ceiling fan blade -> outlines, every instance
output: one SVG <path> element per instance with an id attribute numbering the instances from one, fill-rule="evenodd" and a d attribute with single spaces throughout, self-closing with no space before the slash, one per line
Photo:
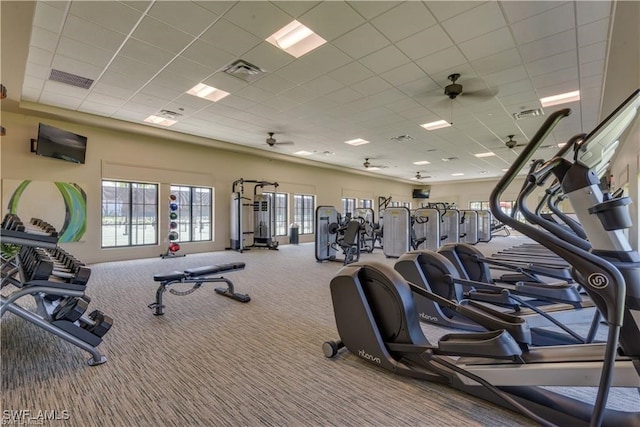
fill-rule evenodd
<path id="1" fill-rule="evenodd" d="M 292 145 L 295 143 L 292 141 L 284 141 L 280 142 L 275 142 L 275 145 Z"/>

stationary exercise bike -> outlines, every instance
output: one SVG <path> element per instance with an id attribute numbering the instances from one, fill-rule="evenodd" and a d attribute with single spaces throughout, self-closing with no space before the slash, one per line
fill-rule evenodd
<path id="1" fill-rule="evenodd" d="M 605 409 L 610 386 L 640 388 L 640 254 L 632 249 L 622 230 L 631 225 L 627 197 L 612 198 L 602 193 L 595 171 L 600 164 L 610 161 L 619 137 L 635 118 L 640 107 L 640 89 L 627 99 L 580 144 L 571 160 L 555 156 L 527 178 L 537 182 L 552 172 L 561 184 L 594 247 L 587 251 L 547 232 L 515 220 L 502 212 L 498 203 L 502 194 L 545 138 L 562 118 L 571 114 L 566 108 L 550 115 L 491 193 L 491 210 L 498 220 L 538 242 L 572 264 L 574 279 L 583 285 L 609 326 L 607 343 L 523 349 L 506 329 L 475 333 L 454 333 L 443 336 L 435 343 L 430 342 L 421 331 L 413 294 L 428 296 L 424 289 L 409 282 L 390 267 L 379 263 L 356 263 L 342 268 L 332 280 L 330 286 L 340 342 L 327 341 L 322 345 L 325 356 L 334 357 L 342 346 L 368 362 L 399 374 L 445 384 L 519 412 L 543 425 L 640 426 L 640 412 L 625 412 Z M 540 386 L 581 386 L 599 387 L 593 406 Z"/>

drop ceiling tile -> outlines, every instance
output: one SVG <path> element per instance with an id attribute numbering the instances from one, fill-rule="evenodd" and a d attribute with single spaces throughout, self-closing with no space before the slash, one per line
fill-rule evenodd
<path id="1" fill-rule="evenodd" d="M 122 1 L 120 2 L 136 10 L 143 11 L 147 10 L 147 9 L 152 2 L 148 0 L 135 0 L 131 1 Z"/>
<path id="2" fill-rule="evenodd" d="M 85 100 L 80 105 L 79 110 L 92 114 L 109 117 L 117 111 L 118 107 L 106 105 Z"/>
<path id="3" fill-rule="evenodd" d="M 372 95 L 385 90 L 391 87 L 391 85 L 378 76 L 374 76 L 367 79 L 351 85 L 351 89 L 352 88 L 357 91 L 366 96 Z"/>
<path id="4" fill-rule="evenodd" d="M 362 94 L 349 87 L 346 87 L 330 93 L 324 97 L 339 104 L 344 104 L 362 98 L 363 96 Z"/>
<path id="5" fill-rule="evenodd" d="M 103 79 L 98 80 L 100 81 L 95 82 L 91 89 L 91 91 L 87 98 L 95 101 L 100 103 L 99 98 L 94 99 L 93 96 L 105 95 L 109 98 L 119 99 L 123 104 L 132 94 L 131 90 L 106 83 Z M 108 104 L 111 105 L 117 105 L 115 104 Z"/>
<path id="6" fill-rule="evenodd" d="M 305 83 L 305 88 L 311 91 L 317 95 L 317 96 L 321 96 L 339 89 L 345 86 L 336 80 L 326 75 L 324 75 Z"/>
<path id="7" fill-rule="evenodd" d="M 169 72 L 168 70 L 163 70 L 158 73 L 149 83 L 170 88 L 173 90 L 177 90 L 181 92 L 185 92 L 190 89 L 196 84 L 200 82 L 200 81 L 177 74 Z"/>
<path id="8" fill-rule="evenodd" d="M 347 1 L 347 3 L 366 19 L 371 19 L 392 8 L 402 3 L 403 2 L 397 1 L 363 1 L 358 0 L 354 1 Z"/>
<path id="9" fill-rule="evenodd" d="M 577 79 L 573 80 L 546 87 L 537 89 L 537 95 L 541 98 L 568 92 L 578 90 L 579 88 Z M 576 102 L 566 104 L 562 104 L 562 106 L 555 106 L 554 105 L 555 109 L 563 108 L 564 105 L 570 106 Z"/>
<path id="10" fill-rule="evenodd" d="M 453 46 L 416 61 L 417 65 L 430 75 L 445 71 L 447 73 L 454 72 L 453 68 L 466 63 L 466 59 L 457 47 Z"/>
<path id="11" fill-rule="evenodd" d="M 53 6 L 54 3 L 37 2 L 34 13 L 33 24 L 35 26 L 52 32 L 56 34 L 59 34 L 65 18 L 64 10 L 62 10 Z"/>
<path id="12" fill-rule="evenodd" d="M 52 61 L 54 56 L 52 52 L 32 46 L 29 50 L 27 61 L 29 63 L 36 64 L 45 67 L 50 67 Z"/>
<path id="13" fill-rule="evenodd" d="M 61 37 L 56 54 L 58 54 L 84 62 L 87 62 L 97 67 L 103 68 L 107 65 L 114 55 L 115 51 L 106 50 L 98 47 L 88 45 L 76 40 L 65 37 Z"/>
<path id="14" fill-rule="evenodd" d="M 183 51 L 178 58 L 186 58 L 205 67 L 208 71 L 207 75 L 212 74 L 221 69 L 236 59 L 236 57 L 230 53 L 212 46 L 206 43 L 196 40 Z"/>
<path id="15" fill-rule="evenodd" d="M 463 13 L 468 10 L 475 8 L 482 4 L 482 2 L 476 1 L 427 1 L 426 5 L 433 15 L 441 22 L 446 20 L 456 15 Z"/>
<path id="16" fill-rule="evenodd" d="M 64 94 L 60 93 L 46 91 L 39 97 L 39 102 L 44 104 L 62 108 L 67 109 L 74 110 L 78 109 L 82 102 L 82 99 L 77 98 L 68 96 Z"/>
<path id="17" fill-rule="evenodd" d="M 169 103 L 165 100 L 151 95 L 139 93 L 130 98 L 126 101 L 135 104 L 143 106 L 147 106 L 147 107 L 155 110 L 159 110 L 165 108 L 164 106 Z"/>
<path id="18" fill-rule="evenodd" d="M 125 34 L 115 32 L 73 16 L 69 16 L 66 21 L 63 35 L 70 38 L 77 40 L 89 45 L 93 45 L 108 50 L 117 50 L 125 40 Z"/>
<path id="19" fill-rule="evenodd" d="M 585 46 L 604 41 L 606 41 L 608 37 L 609 27 L 610 22 L 608 18 L 607 18 L 587 24 L 578 27 L 578 46 Z"/>
<path id="20" fill-rule="evenodd" d="M 310 90 L 303 86 L 295 86 L 295 87 L 280 94 L 282 97 L 291 101 L 296 104 L 304 103 L 312 100 L 318 97 L 318 94 Z"/>
<path id="21" fill-rule="evenodd" d="M 365 21 L 360 15 L 344 2 L 338 2 L 330 1 L 328 2 L 322 2 L 299 18 L 298 21 L 310 28 L 320 36 L 330 42 L 343 35 L 362 25 Z"/>
<path id="22" fill-rule="evenodd" d="M 267 42 L 261 42 L 261 43 L 242 56 L 242 59 L 247 61 L 256 66 L 268 72 L 273 72 L 294 61 L 294 57 L 279 49 Z"/>
<path id="23" fill-rule="evenodd" d="M 574 66 L 577 64 L 577 50 L 572 50 L 551 56 L 526 64 L 526 67 L 532 77 L 551 72 L 560 70 Z"/>
<path id="24" fill-rule="evenodd" d="M 525 62 L 532 62 L 539 59 L 573 49 L 576 47 L 576 34 L 575 29 L 571 29 L 560 33 L 519 46 L 519 50 Z"/>
<path id="25" fill-rule="evenodd" d="M 202 109 L 209 106 L 212 102 L 211 101 L 184 93 L 180 96 L 175 99 L 171 102 L 163 105 L 162 108 L 167 110 L 176 112 L 180 114 L 187 115 L 193 114 Z"/>
<path id="26" fill-rule="evenodd" d="M 252 83 L 252 85 L 261 89 L 265 90 L 274 94 L 278 94 L 284 92 L 293 88 L 296 86 L 296 83 L 285 79 L 276 74 L 267 74 L 262 78 Z"/>
<path id="27" fill-rule="evenodd" d="M 367 23 L 342 36 L 334 40 L 332 44 L 353 58 L 358 59 L 366 55 L 382 48 L 390 44 L 386 38 L 370 24 Z"/>
<path id="28" fill-rule="evenodd" d="M 254 35 L 224 19 L 219 19 L 215 24 L 208 29 L 201 35 L 199 39 L 218 48 L 222 49 L 231 53 L 239 56 L 260 44 L 262 40 Z"/>
<path id="29" fill-rule="evenodd" d="M 307 66 L 312 68 L 314 73 L 324 74 L 332 71 L 352 62 L 351 58 L 343 52 L 330 44 L 326 44 L 307 54 L 297 61 L 300 62 L 304 62 Z M 311 79 L 306 79 L 303 81 L 307 81 Z"/>
<path id="30" fill-rule="evenodd" d="M 269 2 L 263 1 L 239 1 L 223 17 L 238 26 L 245 29 L 250 32 L 258 38 L 264 40 L 281 28 L 293 21 L 293 17 L 289 15 Z"/>
<path id="31" fill-rule="evenodd" d="M 396 42 L 436 24 L 436 20 L 422 2 L 404 2 L 396 7 L 371 20 L 371 23 L 392 42 Z"/>
<path id="32" fill-rule="evenodd" d="M 78 100 L 80 102 L 85 99 L 89 92 L 89 90 L 77 87 L 55 81 L 49 80 L 45 82 L 43 90 L 43 96 L 50 96 L 54 94 L 64 95 L 64 96 Z"/>
<path id="33" fill-rule="evenodd" d="M 396 46 L 412 60 L 416 60 L 451 46 L 453 46 L 453 42 L 439 25 L 435 25 L 425 30 L 408 37 L 396 44 Z"/>
<path id="34" fill-rule="evenodd" d="M 504 27 L 459 44 L 458 46 L 464 55 L 471 61 L 492 55 L 502 51 L 515 48 L 515 44 L 508 28 Z"/>
<path id="35" fill-rule="evenodd" d="M 229 110 L 227 111 L 236 110 L 235 113 L 236 114 L 240 111 L 245 110 L 256 103 L 241 97 L 236 96 L 232 94 L 232 95 L 226 97 L 214 104 L 218 107 L 215 108 L 225 108 Z M 228 112 L 224 115 L 229 114 Z"/>
<path id="36" fill-rule="evenodd" d="M 459 43 L 463 42 L 506 26 L 505 20 L 496 2 L 487 2 L 477 7 L 448 19 L 441 24 L 455 43 Z"/>
<path id="37" fill-rule="evenodd" d="M 134 59 L 118 55 L 114 58 L 109 67 L 109 71 L 119 73 L 125 75 L 130 75 L 132 79 L 134 79 L 146 82 L 152 79 L 157 72 L 157 68 L 153 67 Z"/>
<path id="38" fill-rule="evenodd" d="M 345 85 L 349 85 L 354 83 L 365 79 L 375 74 L 370 70 L 358 62 L 353 62 L 346 65 L 328 73 L 328 76 Z"/>
<path id="39" fill-rule="evenodd" d="M 604 76 L 601 74 L 594 74 L 594 75 L 587 77 L 580 76 L 580 89 L 582 90 L 583 89 L 595 87 L 601 87 L 603 83 Z"/>
<path id="40" fill-rule="evenodd" d="M 605 63 L 604 59 L 600 60 L 582 64 L 581 63 L 579 67 L 580 71 L 580 77 L 588 77 L 603 74 L 605 69 Z"/>
<path id="41" fill-rule="evenodd" d="M 273 1 L 272 3 L 293 17 L 296 18 L 303 14 L 314 7 L 321 2 L 315 1 Z"/>
<path id="42" fill-rule="evenodd" d="M 498 90 L 498 97 L 509 95 L 511 95 L 527 91 L 533 91 L 533 86 L 530 79 L 523 79 L 518 81 L 508 83 L 504 83 L 495 85 Z"/>
<path id="43" fill-rule="evenodd" d="M 234 95 L 244 98 L 248 100 L 256 103 L 260 103 L 265 101 L 274 96 L 271 92 L 255 87 L 251 86 L 247 86 L 234 93 Z"/>
<path id="44" fill-rule="evenodd" d="M 25 76 L 23 83 L 23 91 L 26 90 L 30 90 L 37 91 L 38 95 L 42 90 L 47 80 L 28 76 Z"/>
<path id="45" fill-rule="evenodd" d="M 132 33 L 132 37 L 136 39 L 147 43 L 172 53 L 177 54 L 183 50 L 193 39 L 191 35 L 170 27 L 162 22 L 148 16 L 146 16 Z"/>
<path id="46" fill-rule="evenodd" d="M 511 25 L 511 29 L 518 44 L 524 44 L 566 31 L 574 27 L 575 19 L 574 14 L 573 3 L 566 3 L 560 6 L 529 18 L 515 23 Z"/>
<path id="47" fill-rule="evenodd" d="M 208 0 L 206 1 L 196 1 L 195 3 L 204 8 L 218 15 L 222 15 L 233 7 L 237 2 L 235 1 L 223 1 L 219 0 L 213 1 Z"/>
<path id="48" fill-rule="evenodd" d="M 550 86 L 556 85 L 562 83 L 572 82 L 578 88 L 578 70 L 577 66 L 573 66 L 565 69 L 554 72 L 544 74 L 536 76 L 532 78 L 533 83 L 536 89 L 541 89 Z"/>
<path id="49" fill-rule="evenodd" d="M 195 3 L 191 2 L 159 1 L 153 4 L 147 14 L 178 29 L 183 32 L 195 36 L 199 35 L 217 19 L 218 15 L 206 9 Z"/>
<path id="50" fill-rule="evenodd" d="M 429 79 L 425 72 L 416 65 L 415 63 L 411 62 L 381 74 L 380 76 L 393 85 L 397 86 L 414 81 L 418 79 Z"/>
<path id="51" fill-rule="evenodd" d="M 122 49 L 117 53 L 121 56 L 137 60 L 144 57 L 144 63 L 150 66 L 157 67 L 158 69 L 163 67 L 175 57 L 175 55 L 156 47 L 135 39 L 129 38 L 122 47 Z"/>
<path id="52" fill-rule="evenodd" d="M 71 2 L 70 14 L 120 33 L 128 34 L 138 21 L 142 15 L 141 11 L 129 7 L 119 2 L 113 1 L 87 2 L 79 1 L 81 2 Z"/>
<path id="53" fill-rule="evenodd" d="M 588 2 L 576 2 L 577 25 L 579 26 L 611 16 L 613 4 L 615 2 L 609 1 L 592 1 Z"/>
<path id="54" fill-rule="evenodd" d="M 422 108 L 422 106 L 412 99 L 407 97 L 397 99 L 399 100 L 393 101 L 386 104 L 385 107 L 390 110 L 397 113 L 403 112 L 415 109 Z"/>
<path id="55" fill-rule="evenodd" d="M 490 87 L 495 86 L 499 86 L 503 84 L 511 83 L 525 79 L 529 78 L 527 71 L 523 65 L 519 65 L 507 69 L 484 75 L 483 78 Z"/>
<path id="56" fill-rule="evenodd" d="M 516 48 L 504 51 L 503 51 L 471 62 L 473 69 L 477 71 L 481 75 L 493 73 L 507 68 L 511 68 L 521 64 L 521 58 Z"/>
<path id="57" fill-rule="evenodd" d="M 392 45 L 364 57 L 359 60 L 360 63 L 368 68 L 375 73 L 379 74 L 410 62 L 409 58 L 398 49 Z"/>
<path id="58" fill-rule="evenodd" d="M 580 47 L 578 50 L 579 62 L 584 63 L 592 62 L 598 60 L 602 60 L 606 59 L 607 47 L 607 41 L 602 41 L 604 42 L 597 43 L 587 46 Z"/>
<path id="59" fill-rule="evenodd" d="M 34 26 L 31 34 L 30 45 L 47 51 L 54 52 L 57 46 L 58 40 L 58 34 L 54 32 L 38 27 Z"/>
<path id="60" fill-rule="evenodd" d="M 560 6 L 563 2 L 559 1 L 537 1 L 520 1 L 516 2 L 508 1 L 502 2 L 501 4 L 509 23 L 517 22 L 540 14 L 546 11 Z"/>

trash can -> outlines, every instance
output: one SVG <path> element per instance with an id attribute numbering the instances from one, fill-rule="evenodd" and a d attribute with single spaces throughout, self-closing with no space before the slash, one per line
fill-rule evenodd
<path id="1" fill-rule="evenodd" d="M 289 243 L 292 244 L 299 244 L 299 225 L 295 223 L 291 223 L 293 224 L 290 224 Z"/>

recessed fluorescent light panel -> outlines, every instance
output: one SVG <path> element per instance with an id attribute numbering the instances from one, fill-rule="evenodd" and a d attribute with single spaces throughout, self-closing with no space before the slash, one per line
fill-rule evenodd
<path id="1" fill-rule="evenodd" d="M 163 126 L 171 126 L 177 122 L 178 121 L 158 116 L 152 115 L 143 120 L 145 122 Z"/>
<path id="2" fill-rule="evenodd" d="M 574 91 L 542 98 L 540 100 L 542 107 L 548 107 L 562 104 L 576 101 L 580 100 L 580 95 L 579 91 Z"/>
<path id="3" fill-rule="evenodd" d="M 295 155 L 306 156 L 314 154 L 312 153 L 314 152 L 304 151 L 306 150 L 303 150 L 292 153 Z"/>
<path id="4" fill-rule="evenodd" d="M 451 126 L 451 124 L 445 120 L 439 120 L 437 121 L 428 123 L 420 125 L 422 127 L 426 129 L 427 130 L 435 130 Z"/>
<path id="5" fill-rule="evenodd" d="M 379 170 L 382 168 L 375 166 L 371 166 L 366 169 L 369 171 L 375 170 Z"/>
<path id="6" fill-rule="evenodd" d="M 473 155 L 477 157 L 480 158 L 495 156 L 495 153 L 491 152 L 485 152 L 483 153 L 478 153 Z"/>
<path id="7" fill-rule="evenodd" d="M 430 162 L 425 160 L 421 161 L 418 161 L 412 163 L 415 165 L 425 165 L 430 164 Z"/>
<path id="8" fill-rule="evenodd" d="M 225 97 L 229 95 L 229 93 L 225 91 L 212 87 L 202 83 L 201 82 L 186 92 L 188 94 L 216 102 Z"/>
<path id="9" fill-rule="evenodd" d="M 290 23 L 270 36 L 266 41 L 297 58 L 309 52 L 326 43 L 326 40 L 314 33 L 313 31 L 296 20 Z"/>
<path id="10" fill-rule="evenodd" d="M 463 173 L 454 173 L 450 175 L 454 176 L 462 176 L 465 174 Z"/>
<path id="11" fill-rule="evenodd" d="M 359 138 L 351 140 L 348 141 L 345 141 L 345 143 L 353 146 L 357 146 L 366 144 L 370 142 L 371 141 L 369 141 Z"/>

